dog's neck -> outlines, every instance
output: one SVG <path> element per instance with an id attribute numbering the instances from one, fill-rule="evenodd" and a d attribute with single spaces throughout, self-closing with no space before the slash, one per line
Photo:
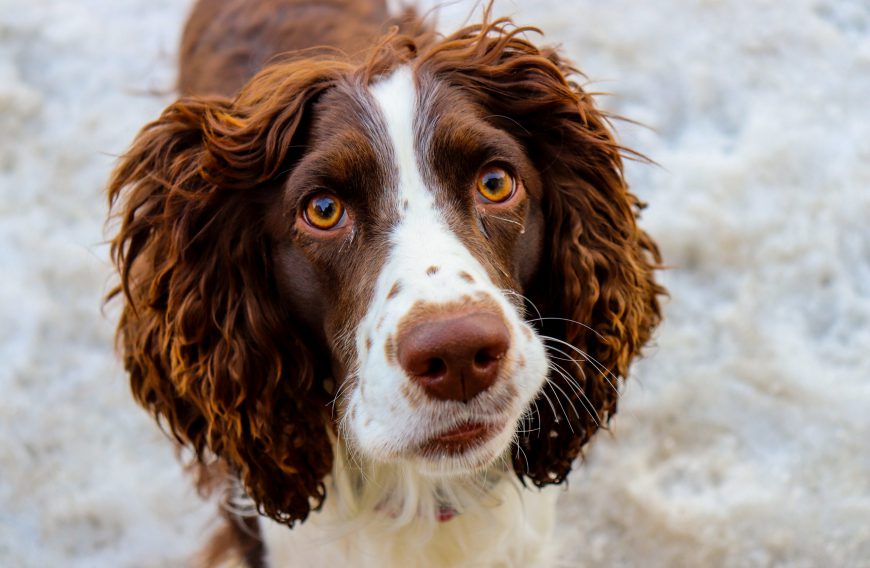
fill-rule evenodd
<path id="1" fill-rule="evenodd" d="M 512 477 L 508 461 L 501 460 L 485 469 L 460 475 L 436 476 L 423 473 L 411 462 L 381 463 L 363 462 L 342 444 L 334 444 L 335 460 L 332 477 L 327 481 L 339 520 L 350 524 L 382 522 L 392 525 L 391 530 L 398 530 L 409 524 L 427 523 L 431 520 L 442 522 L 478 508 L 495 508 L 501 503 L 495 488 Z"/>
<path id="2" fill-rule="evenodd" d="M 264 523 L 263 533 L 270 565 L 276 568 L 313 565 L 406 566 L 544 566 L 554 548 L 547 546 L 553 523 L 554 492 L 522 488 L 505 463 L 500 462 L 485 470 L 462 476 L 438 477 L 423 475 L 410 464 L 360 464 L 345 448 L 335 447 L 336 461 L 331 478 L 327 480 L 327 497 L 322 510 L 312 514 L 306 522 L 291 530 L 271 522 Z"/>

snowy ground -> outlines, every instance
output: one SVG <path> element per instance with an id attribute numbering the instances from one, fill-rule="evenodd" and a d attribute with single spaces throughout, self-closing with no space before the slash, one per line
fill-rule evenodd
<path id="1" fill-rule="evenodd" d="M 870 33 L 870 4 L 865 0 L 659 0 L 558 0 L 503 2 L 498 7 L 542 28 L 594 79 L 593 88 L 615 94 L 602 103 L 653 128 L 619 127 L 623 142 L 654 158 L 661 167 L 630 165 L 632 185 L 651 205 L 643 219 L 673 268 L 663 277 L 672 294 L 658 338 L 627 389 L 612 436 L 600 435 L 561 502 L 567 566 L 870 566 Z M 113 313 L 101 314 L 100 298 L 111 279 L 103 231 L 106 206 L 102 187 L 113 162 L 139 128 L 170 100 L 177 36 L 189 3 L 178 0 L 0 0 L 0 378 L 0 567 L 179 566 L 196 545 L 210 512 L 187 487 L 169 445 L 131 398 L 111 348 Z M 451 28 L 473 5 L 468 1 L 444 9 L 443 28 Z"/>

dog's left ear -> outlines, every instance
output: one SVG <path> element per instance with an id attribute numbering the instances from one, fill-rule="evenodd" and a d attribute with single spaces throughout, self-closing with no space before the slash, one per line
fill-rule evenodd
<path id="1" fill-rule="evenodd" d="M 185 97 L 170 105 L 158 119 L 145 127 L 120 162 L 109 184 L 110 204 L 121 223 L 112 243 L 112 256 L 120 276 L 120 284 L 110 295 L 124 299 L 117 335 L 134 395 L 181 444 L 192 448 L 203 465 L 220 458 L 241 481 L 262 512 L 289 525 L 302 520 L 325 499 L 324 477 L 330 472 L 333 458 L 328 433 L 330 419 L 311 346 L 279 299 L 272 253 L 273 242 L 264 228 L 266 208 L 280 199 L 282 179 L 304 151 L 306 131 L 316 99 L 333 84 L 329 67 L 293 63 L 263 71 L 233 100 L 211 97 Z"/>
<path id="2" fill-rule="evenodd" d="M 591 96 L 569 77 L 580 75 L 552 49 L 540 49 L 523 37 L 534 29 L 512 27 L 511 21 L 504 19 L 464 29 L 445 39 L 430 57 L 435 74 L 464 87 L 484 107 L 486 119 L 518 139 L 542 176 L 545 246 L 543 259 L 531 288 L 524 291 L 541 313 L 540 334 L 545 337 L 553 367 L 536 409 L 513 451 L 516 474 L 540 486 L 564 481 L 581 449 L 596 430 L 605 425 L 617 408 L 618 384 L 660 320 L 659 296 L 665 292 L 653 279 L 661 258 L 653 240 L 635 224 L 642 203 L 629 191 L 623 176 L 622 149 L 615 140 L 605 114 L 596 107 Z"/>

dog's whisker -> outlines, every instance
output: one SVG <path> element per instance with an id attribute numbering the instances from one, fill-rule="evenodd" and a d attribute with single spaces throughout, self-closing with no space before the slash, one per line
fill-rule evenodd
<path id="1" fill-rule="evenodd" d="M 340 401 L 341 397 L 349 393 L 352 387 L 359 379 L 358 372 L 350 373 L 339 386 L 334 397 L 330 403 L 333 407 Z"/>
<path id="2" fill-rule="evenodd" d="M 524 233 L 525 230 L 525 226 L 521 223 L 515 220 L 491 214 L 489 217 L 500 220 L 517 225 L 521 228 Z"/>
<path id="3" fill-rule="evenodd" d="M 562 377 L 575 392 L 579 390 L 577 384 L 569 374 L 556 363 L 551 361 L 549 364 L 550 369 Z M 570 405 L 575 414 L 579 417 L 579 414 L 573 404 L 573 401 L 570 395 L 555 381 L 548 377 L 546 382 L 559 391 L 565 398 Z"/>
<path id="4" fill-rule="evenodd" d="M 550 356 L 551 361 L 562 360 L 568 362 L 573 362 L 575 367 L 578 369 L 585 382 L 586 378 L 586 373 L 584 368 L 577 359 L 571 358 L 569 354 L 557 348 L 550 345 L 546 345 L 547 352 L 555 351 L 565 356 L 565 359 Z M 607 378 L 602 372 L 600 375 L 611 389 L 618 395 L 619 391 L 612 381 Z M 598 369 L 595 364 L 591 362 L 587 359 L 583 359 L 583 361 L 592 365 L 597 371 Z"/>
<path id="5" fill-rule="evenodd" d="M 582 394 L 583 390 L 574 378 L 566 371 L 558 365 L 552 362 L 550 368 L 560 376 L 562 377 L 567 384 L 566 386 L 571 388 L 574 394 Z M 570 396 L 554 381 L 548 377 L 548 381 L 555 387 L 557 387 L 568 400 L 572 402 L 572 408 L 573 406 L 573 402 Z M 574 407 L 575 413 L 579 418 L 579 414 L 576 410 L 576 407 Z"/>
<path id="6" fill-rule="evenodd" d="M 583 397 L 591 406 L 591 402 L 586 395 L 582 388 L 577 385 L 566 372 L 558 367 L 552 368 L 561 376 L 570 384 L 575 387 L 576 393 Z M 597 426 L 601 426 L 599 419 L 595 416 L 593 414 L 587 406 L 581 402 L 581 404 Z M 552 380 L 548 379 L 549 383 L 558 388 L 558 386 Z M 568 395 L 560 388 L 559 390 L 567 397 Z M 579 418 L 579 414 L 574 407 L 575 413 Z"/>
<path id="7" fill-rule="evenodd" d="M 556 399 L 562 409 L 565 418 L 573 435 L 574 431 L 571 418 L 568 414 L 561 402 L 559 395 L 561 393 L 566 400 L 570 409 L 574 412 L 575 416 L 579 417 L 579 414 L 569 396 L 556 382 L 548 378 L 546 382 L 559 392 L 553 391 Z"/>
<path id="8" fill-rule="evenodd" d="M 571 385 L 575 387 L 576 391 L 586 402 L 580 401 L 581 404 L 599 428 L 602 427 L 600 420 L 597 416 L 597 412 L 595 406 L 585 393 L 584 389 L 571 378 L 569 374 L 565 373 L 564 370 L 556 371 Z"/>
<path id="9" fill-rule="evenodd" d="M 556 409 L 549 397 L 546 391 L 546 389 L 540 389 L 540 394 L 548 404 L 550 407 L 552 411 L 553 415 L 558 416 L 559 414 L 556 410 Z"/>
<path id="10" fill-rule="evenodd" d="M 575 391 L 583 392 L 583 388 L 577 379 L 569 373 L 563 368 L 559 367 L 561 371 L 561 375 Z"/>
<path id="11" fill-rule="evenodd" d="M 600 340 L 604 341 L 605 339 L 600 333 L 593 328 L 587 324 L 572 319 L 560 317 L 541 317 L 539 313 L 539 317 L 529 321 L 562 321 L 575 324 L 582 327 L 590 331 L 597 336 Z"/>
<path id="12" fill-rule="evenodd" d="M 525 464 L 525 471 L 528 473 L 530 470 L 530 462 L 527 455 L 524 450 L 521 444 L 515 443 L 514 445 L 516 448 L 519 455 L 521 455 Z"/>
<path id="13" fill-rule="evenodd" d="M 620 379 L 611 371 L 605 368 L 602 364 L 589 354 L 570 343 L 550 336 L 542 336 L 540 337 L 546 341 L 553 341 L 575 351 L 597 370 L 603 378 L 609 382 L 614 389 L 618 391 L 614 383 L 610 381 L 611 377 L 617 385 Z"/>
<path id="14" fill-rule="evenodd" d="M 538 316 L 537 319 L 530 320 L 526 320 L 526 324 L 532 321 L 536 321 L 541 318 L 541 313 L 536 305 L 529 297 L 511 289 L 501 289 L 501 292 L 508 295 L 512 295 L 516 296 L 529 305 L 534 309 Z"/>

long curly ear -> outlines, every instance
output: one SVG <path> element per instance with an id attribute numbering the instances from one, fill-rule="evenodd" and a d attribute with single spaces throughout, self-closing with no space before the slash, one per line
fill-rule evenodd
<path id="1" fill-rule="evenodd" d="M 463 85 L 485 107 L 488 120 L 517 137 L 543 176 L 542 206 L 545 217 L 545 254 L 532 289 L 526 291 L 541 313 L 540 332 L 546 338 L 553 367 L 526 434 L 520 436 L 513 465 L 520 478 L 529 478 L 536 486 L 563 482 L 585 443 L 616 412 L 618 379 L 626 377 L 629 366 L 661 318 L 658 297 L 665 290 L 655 282 L 653 273 L 661 260 L 656 245 L 635 223 L 642 204 L 630 193 L 623 178 L 621 149 L 614 139 L 605 115 L 597 109 L 590 95 L 568 77 L 577 73 L 551 49 L 539 49 L 521 36 L 539 31 L 532 28 L 514 28 L 508 18 L 486 23 L 456 32 L 428 54 L 429 64 L 440 76 Z"/>
<path id="2" fill-rule="evenodd" d="M 124 302 L 117 337 L 135 397 L 157 417 L 181 443 L 192 447 L 202 463 L 217 457 L 230 465 L 264 513 L 291 526 L 321 504 L 326 492 L 321 479 L 330 471 L 332 459 L 321 392 L 311 354 L 277 300 L 270 240 L 263 230 L 266 207 L 278 199 L 276 176 L 294 161 L 307 125 L 306 108 L 329 84 L 329 73 L 291 65 L 259 75 L 235 101 L 213 98 L 183 98 L 167 108 L 159 119 L 144 128 L 116 169 L 109 184 L 109 204 L 120 219 L 120 229 L 111 243 L 111 254 L 120 276 L 120 284 L 108 297 L 121 296 Z"/>

